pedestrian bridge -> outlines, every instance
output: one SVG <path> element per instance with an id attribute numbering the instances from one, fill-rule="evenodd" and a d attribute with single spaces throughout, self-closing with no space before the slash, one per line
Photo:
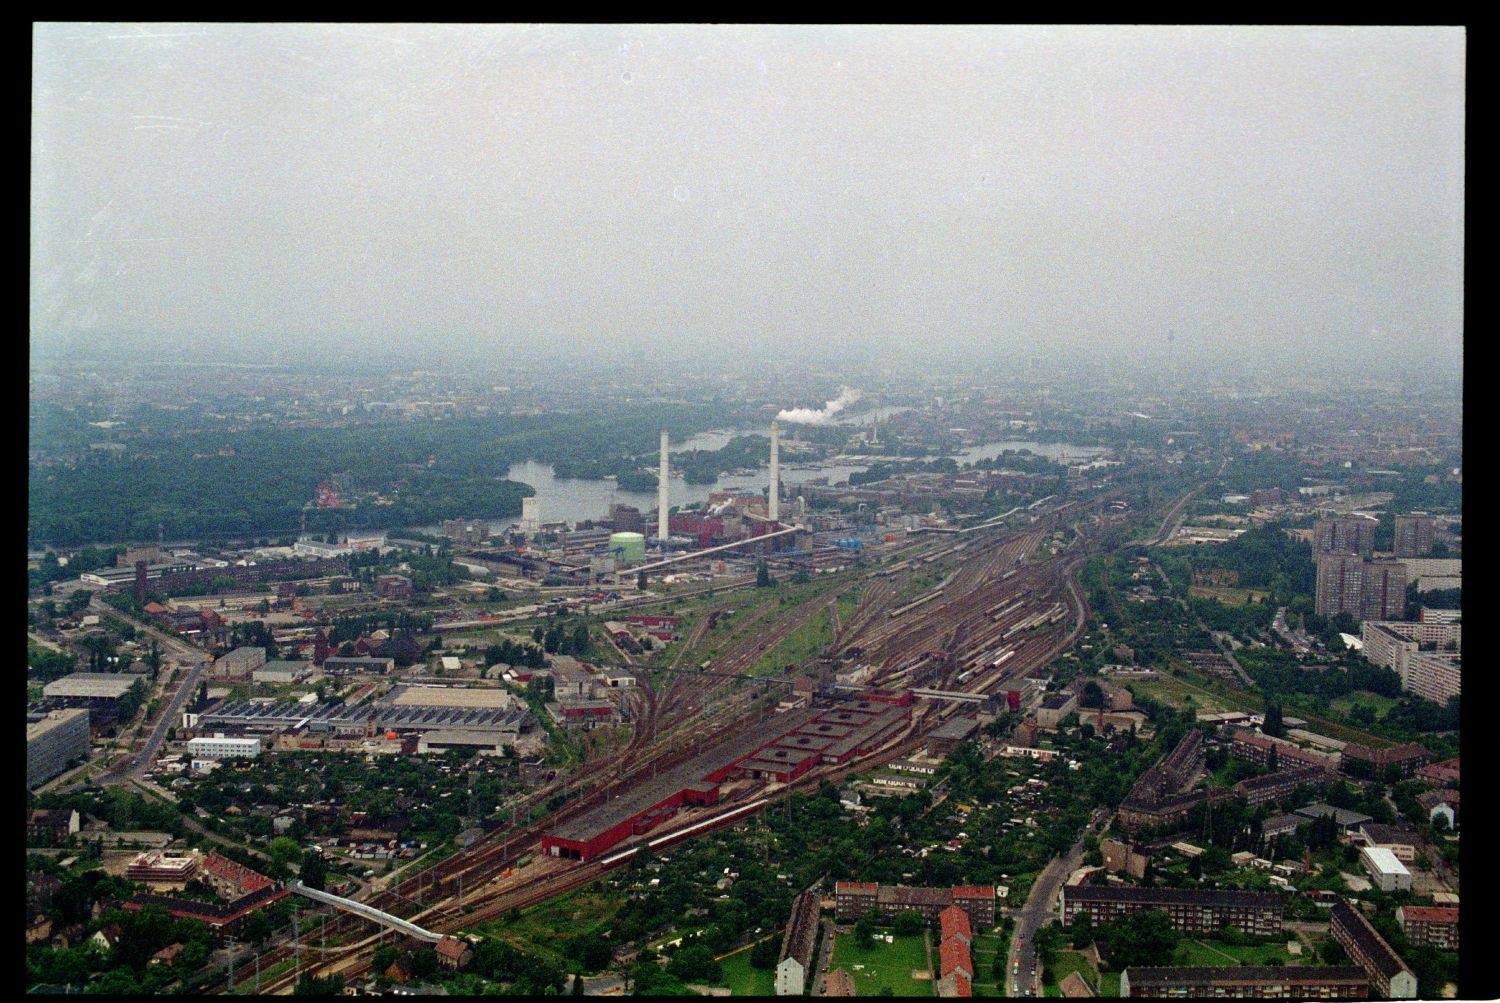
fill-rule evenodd
<path id="1" fill-rule="evenodd" d="M 982 705 L 994 699 L 991 695 L 958 691 L 946 691 L 923 688 L 913 688 L 909 691 L 915 696 L 932 699 L 947 700 Z M 869 688 L 868 684 L 852 684 L 836 683 L 834 689 L 850 691 L 861 691 Z"/>
<path id="2" fill-rule="evenodd" d="M 318 902 L 330 905 L 426 942 L 435 943 L 442 939 L 442 935 L 424 929 L 405 920 L 363 903 L 326 892 L 309 888 L 297 880 L 288 884 L 289 890 Z"/>

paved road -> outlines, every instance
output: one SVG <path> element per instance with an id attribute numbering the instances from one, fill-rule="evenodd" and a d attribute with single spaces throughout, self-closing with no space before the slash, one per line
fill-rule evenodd
<path id="1" fill-rule="evenodd" d="M 1043 995 L 1042 976 L 1034 945 L 1035 932 L 1050 923 L 1054 916 L 1053 908 L 1059 890 L 1070 874 L 1081 865 L 1084 855 L 1084 840 L 1112 813 L 1106 808 L 1098 808 L 1067 854 L 1053 859 L 1037 877 L 1022 908 L 1012 914 L 1016 920 L 1007 961 L 1007 995 L 1016 996 L 1024 995 L 1039 996 Z"/>
<path id="2" fill-rule="evenodd" d="M 271 860 L 270 856 L 252 846 L 224 836 L 204 826 L 192 814 L 183 814 L 182 819 L 186 828 L 214 842 L 235 848 L 267 861 Z M 131 784 L 144 793 L 158 797 L 175 806 L 177 799 L 175 795 L 148 780 L 132 779 Z"/>
<path id="3" fill-rule="evenodd" d="M 189 645 L 177 638 L 104 604 L 96 595 L 91 601 L 91 608 L 117 616 L 132 624 L 139 631 L 157 640 L 162 646 L 164 651 L 190 667 L 186 673 L 180 674 L 167 706 L 161 713 L 155 727 L 142 748 L 112 769 L 100 779 L 101 784 L 110 785 L 139 780 L 161 747 L 167 730 L 178 720 L 181 709 L 190 695 L 195 692 L 201 678 L 212 660 L 205 652 Z"/>
<path id="4" fill-rule="evenodd" d="M 1299 654 L 1310 653 L 1312 649 L 1310 640 L 1300 627 L 1296 632 L 1290 630 L 1286 617 L 1287 610 L 1285 606 L 1277 610 L 1273 623 L 1274 631 Z"/>
<path id="5" fill-rule="evenodd" d="M 815 996 L 823 995 L 826 988 L 826 982 L 831 964 L 831 959 L 836 935 L 834 920 L 825 917 L 820 920 L 822 936 L 817 957 L 813 967 L 814 975 L 810 993 Z"/>

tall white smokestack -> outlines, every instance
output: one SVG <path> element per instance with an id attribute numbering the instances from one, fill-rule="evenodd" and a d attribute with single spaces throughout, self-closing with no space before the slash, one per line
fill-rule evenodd
<path id="1" fill-rule="evenodd" d="M 777 423 L 773 420 L 771 427 L 770 454 L 770 479 L 768 505 L 768 517 L 773 522 L 777 522 L 779 515 L 779 440 Z"/>
<path id="2" fill-rule="evenodd" d="M 668 491 L 669 470 L 668 449 L 669 438 L 667 430 L 663 430 L 660 435 L 660 455 L 658 495 L 659 515 L 658 539 L 665 545 L 669 536 Z"/>

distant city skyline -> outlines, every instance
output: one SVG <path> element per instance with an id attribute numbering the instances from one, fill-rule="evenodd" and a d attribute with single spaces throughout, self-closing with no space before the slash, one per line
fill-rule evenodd
<path id="1" fill-rule="evenodd" d="M 870 366 L 925 358 L 990 364 L 1042 354 L 1172 371 L 1171 364 L 1253 368 L 1362 363 L 1458 372 L 1462 361 L 1466 38 L 1464 28 L 256 25 L 36 24 L 33 36 L 30 342 L 37 358 L 209 357 L 226 361 L 473 358 L 477 364 L 552 357 L 645 361 L 720 354 Z"/>

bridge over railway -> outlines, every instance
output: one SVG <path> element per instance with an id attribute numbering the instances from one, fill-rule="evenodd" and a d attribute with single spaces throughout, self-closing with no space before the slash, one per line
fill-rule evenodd
<path id="1" fill-rule="evenodd" d="M 933 699 L 940 699 L 982 705 L 993 700 L 993 696 L 980 693 L 975 693 L 956 691 L 946 691 L 921 688 L 911 688 L 910 692 L 915 696 Z M 869 684 L 853 684 L 835 683 L 835 689 L 856 691 L 870 688 Z"/>
<path id="2" fill-rule="evenodd" d="M 318 902 L 330 905 L 426 942 L 435 943 L 442 939 L 442 935 L 424 929 L 405 920 L 363 903 L 326 892 L 309 888 L 298 881 L 293 881 L 287 886 L 289 890 Z"/>
<path id="3" fill-rule="evenodd" d="M 685 561 L 703 557 L 716 553 L 800 533 L 806 533 L 808 530 L 798 527 L 790 527 L 737 541 L 705 549 L 688 552 L 680 555 L 626 570 L 630 572 L 650 572 Z"/>

